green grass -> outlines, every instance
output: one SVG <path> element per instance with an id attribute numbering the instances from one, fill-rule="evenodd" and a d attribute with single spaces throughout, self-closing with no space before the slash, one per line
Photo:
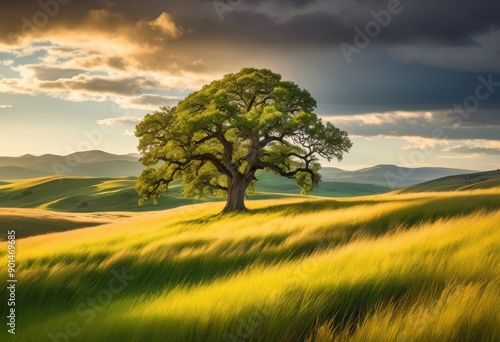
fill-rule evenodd
<path id="1" fill-rule="evenodd" d="M 7 230 L 14 226 L 23 228 L 21 237 L 32 236 L 42 234 L 98 225 L 103 223 L 110 222 L 107 218 L 103 220 L 88 219 L 84 216 L 75 220 L 74 216 L 51 215 L 44 212 L 52 211 L 72 213 L 145 212 L 162 210 L 200 203 L 224 201 L 220 198 L 207 198 L 202 200 L 186 198 L 181 194 L 181 184 L 173 183 L 168 193 L 163 196 L 158 206 L 150 202 L 140 207 L 137 202 L 138 197 L 134 188 L 136 179 L 132 177 L 118 178 L 102 178 L 51 176 L 24 180 L 0 185 L 0 240 L 5 240 Z M 294 181 L 267 173 L 260 173 L 256 194 L 249 195 L 250 199 L 258 200 L 300 197 L 300 192 Z M 312 195 L 323 196 L 337 196 L 339 197 L 368 195 L 384 192 L 388 189 L 370 185 L 339 183 L 323 183 L 321 187 L 313 192 Z M 35 209 L 43 212 L 18 211 L 16 215 L 6 214 L 11 208 Z"/>
<path id="2" fill-rule="evenodd" d="M 369 184 L 363 184 L 343 182 L 337 182 L 321 181 L 319 187 L 313 190 L 310 195 L 326 197 L 345 197 L 362 196 L 386 193 L 390 191 L 390 189 L 386 187 Z M 261 193 L 272 193 L 291 194 L 296 195 L 300 194 L 300 190 L 297 186 L 294 180 L 275 175 L 271 173 L 261 172 L 257 174 L 256 192 Z"/>
<path id="3" fill-rule="evenodd" d="M 7 232 L 14 227 L 18 227 L 18 233 L 17 237 L 21 238 L 55 232 L 65 231 L 80 228 L 96 226 L 112 222 L 135 215 L 134 213 L 124 212 L 84 213 L 65 213 L 51 212 L 42 210 L 30 209 L 4 208 L 0 208 L 0 240 L 7 240 Z"/>
<path id="4" fill-rule="evenodd" d="M 403 341 L 498 341 L 500 336 L 500 276 L 500 190 L 478 190 L 452 193 L 389 195 L 343 199 L 295 198 L 249 202 L 250 212 L 219 216 L 223 203 L 208 203 L 141 215 L 103 226 L 21 239 L 17 241 L 18 274 L 18 331 L 13 341 L 51 341 L 47 336 L 77 326 L 79 332 L 71 341 Z M 110 292 L 121 285 L 114 279 L 114 272 L 123 270 L 132 277 L 116 293 Z M 6 259 L 6 242 L 0 244 L 0 257 Z M 5 264 L 0 265 L 0 282 L 5 283 Z M 106 189 L 114 189 L 116 184 L 106 184 Z M 6 317 L 6 306 L 2 306 L 2 315 Z"/>
<path id="5" fill-rule="evenodd" d="M 178 183 L 173 183 L 167 193 L 162 197 L 157 207 L 151 201 L 142 206 L 138 206 L 138 196 L 134 188 L 136 179 L 132 177 L 122 178 L 102 178 L 51 176 L 20 181 L 0 186 L 0 207 L 9 208 L 28 208 L 68 212 L 87 212 L 126 211 L 139 212 L 168 209 L 187 205 L 224 200 L 220 198 L 193 199 L 184 197 L 181 192 L 182 186 Z M 256 193 L 249 195 L 249 199 L 274 199 L 299 196 L 301 192 L 294 181 L 268 173 L 261 173 L 257 184 Z M 388 192 L 388 188 L 371 185 L 326 182 L 310 194 L 315 196 L 336 197 L 344 197 L 370 195 Z"/>
<path id="6" fill-rule="evenodd" d="M 163 198 L 160 205 L 156 206 L 152 203 L 147 203 L 142 206 L 137 205 L 138 197 L 134 188 L 135 184 L 135 178 L 100 178 L 53 176 L 48 177 L 26 180 L 0 186 L 0 207 L 29 208 L 68 212 L 88 212 L 123 211 L 140 211 L 163 210 L 180 206 L 201 203 L 208 201 L 221 200 L 212 198 L 201 200 L 185 198 L 180 192 L 181 186 L 175 183 Z"/>
<path id="7" fill-rule="evenodd" d="M 500 188 L 500 170 L 495 171 L 492 171 L 452 176 L 446 177 L 415 185 L 398 191 L 400 193 L 431 192 L 456 191 L 462 191 L 478 189 L 483 189 Z"/>

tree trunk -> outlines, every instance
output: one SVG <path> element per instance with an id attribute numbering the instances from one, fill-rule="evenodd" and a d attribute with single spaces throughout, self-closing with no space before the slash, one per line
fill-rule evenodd
<path id="1" fill-rule="evenodd" d="M 231 212 L 244 211 L 246 210 L 245 203 L 244 205 L 246 186 L 247 188 L 247 183 L 244 176 L 240 175 L 229 179 L 228 193 L 226 205 L 222 212 L 223 214 Z"/>

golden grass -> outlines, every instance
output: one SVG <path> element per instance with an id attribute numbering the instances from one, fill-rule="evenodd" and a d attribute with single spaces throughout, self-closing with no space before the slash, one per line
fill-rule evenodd
<path id="1" fill-rule="evenodd" d="M 63 179 L 79 179 L 84 177 L 76 177 L 57 175 L 50 176 L 35 178 L 31 178 L 27 180 L 18 181 L 16 182 L 3 185 L 0 185 L 0 190 L 19 190 L 32 187 L 38 185 L 48 182 Z"/>
<path id="2" fill-rule="evenodd" d="M 218 216 L 223 204 L 202 204 L 160 212 L 143 214 L 102 226 L 22 239 L 18 241 L 18 276 L 24 283 L 25 312 L 29 311 L 30 326 L 20 334 L 27 339 L 62 330 L 69 320 L 77 321 L 84 328 L 79 338 L 84 341 L 143 341 L 344 341 L 494 341 L 499 336 L 500 278 L 500 190 L 478 190 L 458 193 L 428 193 L 376 196 L 338 200 L 315 198 L 295 198 L 249 202 L 250 212 L 234 215 Z M 103 312 L 94 312 L 98 319 L 88 323 L 79 316 L 77 307 L 89 297 L 95 297 L 106 285 L 112 271 L 125 267 L 134 278 L 122 294 L 114 296 Z M 6 244 L 0 243 L 0 257 L 5 256 Z"/>

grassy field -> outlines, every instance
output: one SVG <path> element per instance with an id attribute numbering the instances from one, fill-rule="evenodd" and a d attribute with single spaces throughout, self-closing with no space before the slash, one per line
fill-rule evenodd
<path id="1" fill-rule="evenodd" d="M 22 227 L 18 232 L 18 238 L 33 236 L 43 234 L 50 232 L 57 232 L 75 229 L 79 228 L 96 226 L 113 222 L 125 218 L 136 215 L 136 213 L 128 212 L 114 212 L 80 213 L 65 213 L 53 212 L 45 210 L 9 208 L 0 208 L 0 240 L 7 240 L 7 231 L 14 227 Z"/>
<path id="2" fill-rule="evenodd" d="M 115 211 L 141 211 L 162 210 L 180 206 L 201 203 L 201 200 L 185 198 L 180 192 L 180 185 L 174 185 L 159 206 L 154 206 L 152 202 L 141 206 L 137 205 L 138 197 L 134 188 L 135 184 L 135 178 L 99 178 L 83 177 L 51 176 L 20 181 L 0 186 L 0 207 L 28 208 L 68 212 L 92 212 Z"/>
<path id="3" fill-rule="evenodd" d="M 435 191 L 464 191 L 478 189 L 483 189 L 500 188 L 500 170 L 496 170 L 492 171 L 483 172 L 451 176 L 445 177 L 415 185 L 406 188 L 398 191 L 400 193 L 424 192 Z"/>
<path id="4" fill-rule="evenodd" d="M 152 203 L 147 203 L 142 206 L 137 205 L 138 196 L 134 188 L 136 180 L 132 177 L 120 178 L 98 178 L 84 177 L 50 176 L 13 182 L 8 184 L 0 185 L 0 207 L 47 209 L 55 211 L 74 212 L 132 211 L 141 211 L 162 210 L 210 201 L 220 201 L 220 198 L 209 198 L 202 200 L 185 198 L 181 192 L 181 184 L 175 183 L 170 187 L 169 192 L 162 197 L 160 205 L 156 206 Z M 260 173 L 256 189 L 257 193 L 250 195 L 251 199 L 273 199 L 299 195 L 300 191 L 294 181 L 268 173 Z M 310 195 L 333 197 L 359 196 L 377 194 L 387 192 L 391 189 L 373 185 L 327 182 L 323 182 L 319 188 Z"/>
<path id="5" fill-rule="evenodd" d="M 457 192 L 390 195 L 343 199 L 295 198 L 249 202 L 251 211 L 236 215 L 219 216 L 223 203 L 207 203 L 131 217 L 106 225 L 21 239 L 17 240 L 17 332 L 10 340 L 21 341 L 374 341 L 498 341 L 500 337 L 500 228 L 500 189 Z M 0 263 L 0 282 L 6 283 L 6 263 Z M 7 243 L 1 242 L 0 257 L 6 260 Z M 2 305 L 2 317 L 7 315 L 6 306 Z M 7 335 L 5 323 L 0 335 Z"/>

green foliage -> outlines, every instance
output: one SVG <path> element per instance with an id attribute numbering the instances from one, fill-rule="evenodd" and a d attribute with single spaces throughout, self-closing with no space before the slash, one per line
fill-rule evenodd
<path id="1" fill-rule="evenodd" d="M 220 80 L 214 81 L 188 96 L 175 107 L 171 108 L 162 107 L 160 111 L 148 115 L 137 125 L 136 136 L 140 138 L 139 149 L 142 154 L 141 162 L 147 167 L 139 178 L 136 187 L 141 203 L 151 199 L 156 203 L 172 181 L 182 181 L 185 185 L 182 193 L 188 197 L 223 196 L 238 182 L 244 182 L 248 193 L 254 188 L 256 170 L 266 170 L 285 177 L 295 179 L 304 194 L 308 193 L 318 185 L 320 165 L 318 161 L 320 157 L 330 160 L 334 158 L 341 160 L 343 155 L 352 145 L 346 133 L 329 123 L 324 124 L 314 112 L 316 102 L 307 90 L 301 89 L 292 82 L 282 80 L 281 76 L 266 69 L 243 68 L 239 73 L 226 75 Z"/>

